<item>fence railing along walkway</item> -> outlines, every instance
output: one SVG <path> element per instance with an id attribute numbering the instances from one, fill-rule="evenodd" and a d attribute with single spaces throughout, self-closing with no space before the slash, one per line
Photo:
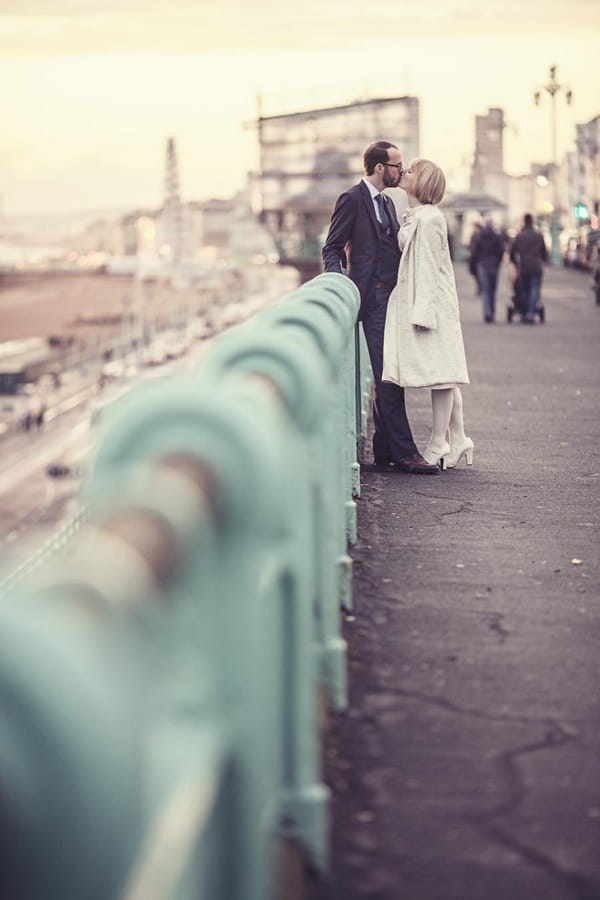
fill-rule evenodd
<path id="1" fill-rule="evenodd" d="M 321 777 L 319 713 L 323 697 L 336 710 L 346 707 L 346 647 L 340 632 L 340 605 L 351 608 L 351 562 L 347 546 L 356 540 L 356 503 L 371 370 L 355 325 L 360 296 L 347 277 L 320 275 L 250 322 L 219 337 L 194 374 L 155 380 L 128 393 L 108 411 L 84 494 L 85 518 L 5 583 L 0 612 L 0 794 L 0 893 L 5 897 L 149 900 L 168 898 L 216 900 L 264 900 L 282 892 L 277 868 L 281 842 L 294 846 L 312 867 L 327 868 L 328 794 Z"/>

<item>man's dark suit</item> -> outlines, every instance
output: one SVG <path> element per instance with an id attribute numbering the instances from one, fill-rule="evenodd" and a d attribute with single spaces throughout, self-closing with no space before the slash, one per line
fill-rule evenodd
<path id="1" fill-rule="evenodd" d="M 359 288 L 361 299 L 359 317 L 362 321 L 374 376 L 375 390 L 373 413 L 374 426 L 373 449 L 376 460 L 400 460 L 417 453 L 406 413 L 404 389 L 396 385 L 381 381 L 383 366 L 383 339 L 388 299 L 396 281 L 400 255 L 397 240 L 399 225 L 393 202 L 386 198 L 385 208 L 390 222 L 389 235 L 384 231 L 376 216 L 372 197 L 366 182 L 362 181 L 339 196 L 336 202 L 325 244 L 322 252 L 325 272 L 342 272 L 345 264 L 346 273 Z"/>

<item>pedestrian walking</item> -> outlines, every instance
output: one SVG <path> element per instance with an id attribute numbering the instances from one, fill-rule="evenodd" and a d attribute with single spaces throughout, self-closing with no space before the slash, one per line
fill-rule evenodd
<path id="1" fill-rule="evenodd" d="M 543 264 L 548 260 L 548 254 L 543 235 L 533 226 L 533 216 L 527 212 L 523 219 L 523 228 L 516 236 L 511 246 L 509 256 L 516 269 L 515 292 L 519 299 L 522 311 L 521 321 L 526 324 L 533 324 L 535 320 L 535 314 L 539 307 L 543 272 Z"/>
<path id="2" fill-rule="evenodd" d="M 362 299 L 359 314 L 369 351 L 374 381 L 373 421 L 374 425 L 373 450 L 376 467 L 394 468 L 414 474 L 438 474 L 438 468 L 428 463 L 417 450 L 406 412 L 404 390 L 400 385 L 382 381 L 384 328 L 389 296 L 397 280 L 400 252 L 398 241 L 399 223 L 394 205 L 384 193 L 385 189 L 398 186 L 403 171 L 401 151 L 388 141 L 377 141 L 368 145 L 363 154 L 364 176 L 360 182 L 341 194 L 336 201 L 322 253 L 325 271 L 347 274 L 358 287 Z"/>
<path id="3" fill-rule="evenodd" d="M 502 237 L 496 230 L 491 220 L 487 220 L 478 236 L 474 240 L 471 257 L 477 272 L 482 295 L 484 320 L 487 323 L 493 323 L 495 319 L 495 307 L 498 273 L 500 264 L 504 255 L 505 247 Z"/>
<path id="4" fill-rule="evenodd" d="M 479 296 L 482 294 L 482 290 L 479 278 L 478 270 L 476 261 L 473 255 L 473 249 L 475 242 L 483 227 L 482 222 L 475 222 L 473 228 L 468 245 L 468 263 L 469 273 L 474 277 L 476 288 L 476 295 Z"/>
<path id="5" fill-rule="evenodd" d="M 469 383 L 466 359 L 459 314 L 459 305 L 454 273 L 449 249 L 447 224 L 438 206 L 445 193 L 445 177 L 441 168 L 429 160 L 417 157 L 403 172 L 399 185 L 408 195 L 408 206 L 399 235 L 399 241 L 402 252 L 397 283 L 390 297 L 385 327 L 383 380 L 405 387 L 431 389 L 432 427 L 429 443 L 423 455 L 429 464 L 455 466 L 463 456 L 470 465 L 473 457 L 473 441 L 465 435 L 460 385 Z"/>

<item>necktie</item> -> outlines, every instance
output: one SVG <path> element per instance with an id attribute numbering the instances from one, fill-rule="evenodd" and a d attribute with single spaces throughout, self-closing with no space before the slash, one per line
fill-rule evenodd
<path id="1" fill-rule="evenodd" d="M 387 233 L 389 230 L 389 218 L 385 209 L 384 197 L 380 192 L 375 198 L 379 208 L 380 217 L 382 226 Z"/>

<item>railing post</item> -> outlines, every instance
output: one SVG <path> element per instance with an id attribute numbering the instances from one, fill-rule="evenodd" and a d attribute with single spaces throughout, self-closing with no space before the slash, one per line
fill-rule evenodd
<path id="1" fill-rule="evenodd" d="M 260 390 L 251 396 L 237 395 L 206 373 L 201 388 L 192 378 L 173 383 L 156 383 L 153 390 L 126 395 L 99 451 L 90 499 L 100 501 L 109 484 L 124 491 L 141 464 L 195 466 L 210 473 L 216 499 L 215 516 L 216 538 L 209 553 L 202 552 L 202 546 L 175 591 L 182 601 L 177 628 L 179 640 L 173 640 L 169 657 L 177 674 L 177 694 L 193 696 L 196 665 L 206 659 L 215 679 L 214 692 L 219 714 L 231 730 L 231 758 L 228 765 L 236 789 L 227 837 L 237 849 L 236 870 L 229 875 L 231 900 L 264 900 L 269 878 L 269 850 L 280 819 L 279 797 L 285 763 L 283 716 L 287 697 L 282 686 L 289 683 L 281 654 L 283 605 L 278 574 L 282 569 L 286 545 L 281 522 L 290 511 L 283 488 L 284 459 L 280 415 L 273 404 L 266 404 Z"/>

